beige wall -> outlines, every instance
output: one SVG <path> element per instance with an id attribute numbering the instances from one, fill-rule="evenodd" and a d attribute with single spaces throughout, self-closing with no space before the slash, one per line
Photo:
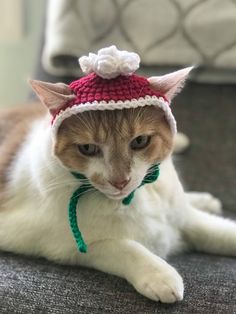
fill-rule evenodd
<path id="1" fill-rule="evenodd" d="M 19 20 L 19 12 L 13 12 L 11 16 L 7 19 L 12 19 L 14 27 L 23 29 L 14 36 L 14 29 L 8 32 L 11 36 L 0 37 L 0 106 L 8 106 L 24 102 L 27 97 L 29 89 L 26 80 L 30 77 L 33 70 L 39 46 L 44 0 L 22 0 L 21 10 L 22 9 L 21 17 Z M 3 9 L 2 5 L 0 1 L 0 9 Z"/>

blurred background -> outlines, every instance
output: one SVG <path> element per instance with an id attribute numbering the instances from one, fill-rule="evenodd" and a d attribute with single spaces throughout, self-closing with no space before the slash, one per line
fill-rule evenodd
<path id="1" fill-rule="evenodd" d="M 140 71 L 148 75 L 164 73 L 186 65 L 198 65 L 192 76 L 193 81 L 208 83 L 218 83 L 227 84 L 236 83 L 236 1 L 232 0 L 121 0 L 42 0 L 38 1 L 28 0 L 1 0 L 0 7 L 0 105 L 3 106 L 21 103 L 27 99 L 29 92 L 26 80 L 30 77 L 41 79 L 69 81 L 81 75 L 77 60 L 82 55 L 108 45 L 115 44 L 121 49 L 136 51 L 141 56 L 142 66 Z"/>
<path id="2" fill-rule="evenodd" d="M 0 87 L 0 106 L 5 106 L 17 104 L 24 102 L 27 99 L 29 91 L 26 80 L 32 75 L 34 67 L 40 46 L 40 36 L 42 28 L 44 1 L 20 0 L 1 0 L 0 5 Z"/>

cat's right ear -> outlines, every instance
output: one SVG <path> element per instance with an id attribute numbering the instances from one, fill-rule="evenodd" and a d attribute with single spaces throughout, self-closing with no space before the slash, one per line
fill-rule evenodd
<path id="1" fill-rule="evenodd" d="M 72 100 L 76 97 L 71 90 L 68 85 L 67 85 L 63 83 L 52 83 L 44 82 L 36 80 L 29 80 L 29 83 L 34 91 L 37 95 L 43 104 L 48 108 L 50 113 L 53 115 L 59 110 L 67 103 Z"/>

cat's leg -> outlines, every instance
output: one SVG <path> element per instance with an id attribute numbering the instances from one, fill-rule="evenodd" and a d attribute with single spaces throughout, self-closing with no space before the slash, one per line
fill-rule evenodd
<path id="1" fill-rule="evenodd" d="M 167 303 L 171 303 L 177 301 L 182 300 L 184 287 L 182 279 L 176 270 L 161 258 L 155 255 L 138 242 L 126 239 L 122 239 L 120 240 L 105 240 L 94 243 L 89 246 L 87 254 L 80 254 L 80 264 L 122 277 L 128 280 L 135 288 L 139 292 L 150 299 Z"/>
<path id="2" fill-rule="evenodd" d="M 222 215 L 222 204 L 220 200 L 215 197 L 211 194 L 206 192 L 186 192 L 186 195 L 188 200 L 192 206 L 204 211 L 220 215 L 221 213 Z"/>
<path id="3" fill-rule="evenodd" d="M 185 238 L 191 247 L 199 251 L 207 252 L 216 254 L 232 256 L 236 256 L 236 222 L 229 219 L 224 218 L 204 212 L 192 207 L 190 207 L 186 214 L 186 222 L 183 228 L 183 231 Z"/>

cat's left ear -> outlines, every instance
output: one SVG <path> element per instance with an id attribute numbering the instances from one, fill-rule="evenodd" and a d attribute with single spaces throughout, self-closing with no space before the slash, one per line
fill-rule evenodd
<path id="1" fill-rule="evenodd" d="M 188 77 L 189 73 L 193 68 L 194 67 L 189 67 L 182 69 L 162 76 L 150 77 L 148 80 L 152 88 L 157 91 L 166 96 L 166 98 L 170 101 L 180 92 L 184 85 L 185 81 Z"/>
<path id="2" fill-rule="evenodd" d="M 30 84 L 32 88 L 38 96 L 41 101 L 49 110 L 52 115 L 53 115 L 59 110 L 67 103 L 72 100 L 76 97 L 73 93 L 69 86 L 63 83 L 52 83 L 44 82 L 36 80 L 29 80 L 29 84 Z"/>

